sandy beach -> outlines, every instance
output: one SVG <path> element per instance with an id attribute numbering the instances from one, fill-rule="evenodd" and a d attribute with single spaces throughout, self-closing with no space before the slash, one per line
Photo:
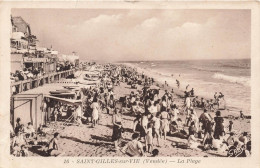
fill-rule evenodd
<path id="1" fill-rule="evenodd" d="M 39 141 L 43 140 L 48 140 L 52 138 L 54 132 L 60 132 L 60 137 L 59 141 L 60 145 L 60 150 L 65 153 L 64 156 L 71 156 L 104 157 L 128 157 L 119 150 L 117 151 L 114 150 L 114 144 L 111 139 L 113 126 L 112 121 L 112 114 L 106 114 L 104 111 L 100 113 L 100 119 L 98 124 L 94 129 L 89 125 L 83 124 L 79 126 L 73 125 L 64 126 L 62 120 L 56 124 L 52 123 L 48 126 L 50 128 L 48 132 L 46 137 L 37 139 Z M 197 157 L 207 157 L 226 156 L 226 151 L 224 153 L 212 150 L 204 151 L 201 149 L 187 149 L 177 148 L 172 145 L 179 143 L 187 143 L 187 139 L 182 139 L 180 138 L 167 136 L 166 140 L 161 139 L 161 147 L 156 147 L 159 151 L 159 156 L 184 157 L 194 156 Z M 131 140 L 132 131 L 134 116 L 129 115 L 128 111 L 124 109 L 123 120 L 122 124 L 125 129 L 122 140 L 121 147 Z M 244 131 L 250 132 L 250 119 L 233 119 L 234 125 L 234 132 L 239 136 Z M 131 91 L 136 92 L 137 89 L 141 89 L 141 85 L 136 89 L 131 89 L 129 85 L 121 82 L 120 86 L 115 86 L 114 91 L 117 98 L 124 95 L 129 95 Z M 183 104 L 185 100 L 179 95 L 182 93 L 175 88 L 166 87 L 168 88 L 161 88 L 159 97 L 161 97 L 165 89 L 170 91 L 174 89 L 175 94 L 173 95 L 174 101 L 180 108 Z M 41 156 L 44 152 L 45 148 L 40 148 L 36 150 L 30 150 L 30 156 Z M 227 127 L 229 120 L 232 120 L 227 116 L 231 115 L 226 111 L 222 109 L 222 115 L 224 118 L 224 122 Z M 198 116 L 202 113 L 202 109 L 196 109 Z M 185 116 L 180 115 L 183 121 L 185 120 Z M 216 115 L 212 112 L 209 114 L 213 117 Z M 238 117 L 239 113 L 238 115 L 233 117 Z M 150 154 L 147 154 L 148 157 Z"/>

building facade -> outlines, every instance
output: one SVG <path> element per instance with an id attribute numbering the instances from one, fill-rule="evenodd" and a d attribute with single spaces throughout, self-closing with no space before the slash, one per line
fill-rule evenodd
<path id="1" fill-rule="evenodd" d="M 56 71 L 56 70 L 58 51 L 51 49 L 40 47 L 39 46 L 37 37 L 31 33 L 31 28 L 29 24 L 21 17 L 20 16 L 14 17 L 11 16 L 12 31 L 11 36 L 10 42 L 11 50 L 11 72 L 15 73 L 18 70 L 22 70 L 25 68 L 29 69 L 33 69 L 37 68 L 38 70 L 42 70 L 43 72 L 48 73 Z"/>

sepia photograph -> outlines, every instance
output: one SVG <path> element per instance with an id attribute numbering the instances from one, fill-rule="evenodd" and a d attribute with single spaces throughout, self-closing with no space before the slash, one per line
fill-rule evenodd
<path id="1" fill-rule="evenodd" d="M 181 157 L 251 157 L 251 10 L 245 9 L 103 9 L 70 9 L 12 8 L 10 18 L 10 81 L 10 155 L 16 157 Z"/>

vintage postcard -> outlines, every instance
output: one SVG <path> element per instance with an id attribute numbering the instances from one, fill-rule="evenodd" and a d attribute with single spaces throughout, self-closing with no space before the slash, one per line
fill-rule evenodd
<path id="1" fill-rule="evenodd" d="M 0 2 L 1 50 L 1 143 L 0 167 L 131 167 L 135 166 L 144 167 L 259 167 L 259 88 L 259 29 L 259 2 L 176 2 L 172 1 L 162 2 L 158 1 L 148 2 L 137 1 L 111 2 L 66 1 L 48 2 L 4 2 Z"/>

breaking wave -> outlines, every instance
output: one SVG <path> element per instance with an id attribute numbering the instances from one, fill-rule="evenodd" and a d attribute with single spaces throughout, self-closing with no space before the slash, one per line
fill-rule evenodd
<path id="1" fill-rule="evenodd" d="M 241 84 L 245 86 L 250 86 L 250 78 L 246 77 L 240 77 L 230 76 L 219 73 L 215 73 L 213 76 L 213 78 L 218 79 L 224 80 L 229 82 L 234 83 Z"/>

